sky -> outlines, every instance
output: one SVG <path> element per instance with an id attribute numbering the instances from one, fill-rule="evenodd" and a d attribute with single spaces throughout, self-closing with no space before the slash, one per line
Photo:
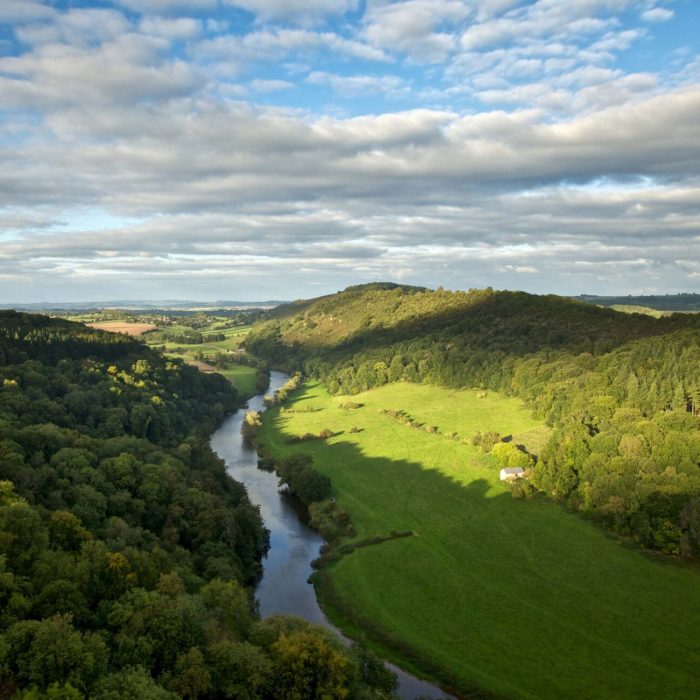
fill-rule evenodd
<path id="1" fill-rule="evenodd" d="M 700 3 L 696 0 L 37 0 L 0 0 L 0 303 L 100 301 L 114 299 L 260 300 L 310 297 L 377 279 L 458 290 L 486 286 L 566 295 L 700 292 Z"/>

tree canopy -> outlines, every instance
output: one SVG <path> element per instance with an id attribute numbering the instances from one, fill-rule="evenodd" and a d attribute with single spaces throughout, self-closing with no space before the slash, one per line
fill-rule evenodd
<path id="1" fill-rule="evenodd" d="M 79 324 L 10 312 L 0 312 L 0 697 L 122 700 L 184 698 L 286 698 L 308 680 L 291 678 L 295 668 L 303 668 L 320 699 L 329 687 L 346 697 L 391 697 L 393 684 L 373 687 L 360 680 L 361 652 L 343 646 L 325 632 L 302 621 L 257 620 L 250 586 L 257 580 L 268 539 L 257 508 L 251 504 L 242 485 L 232 480 L 208 446 L 208 434 L 239 402 L 235 391 L 220 375 L 204 375 L 196 369 L 164 357 L 132 339 L 87 328 Z M 313 649 L 324 652 L 311 665 L 305 661 Z"/>

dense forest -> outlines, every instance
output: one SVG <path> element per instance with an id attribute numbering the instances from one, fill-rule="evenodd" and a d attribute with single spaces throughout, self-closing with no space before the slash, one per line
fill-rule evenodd
<path id="1" fill-rule="evenodd" d="M 371 653 L 359 647 L 347 647 L 326 632 L 296 618 L 272 617 L 262 621 L 256 615 L 250 584 L 256 582 L 268 540 L 257 509 L 249 501 L 244 487 L 227 476 L 223 463 L 208 448 L 208 433 L 239 403 L 234 388 L 217 374 L 204 375 L 194 368 L 166 358 L 127 336 L 94 330 L 75 323 L 8 311 L 0 313 L 0 698 L 106 699 L 227 698 L 391 698 L 396 678 Z"/>
<path id="2" fill-rule="evenodd" d="M 480 387 L 518 396 L 555 430 L 532 471 L 531 484 L 625 536 L 632 536 L 646 547 L 669 554 L 698 558 L 700 549 L 700 316 L 678 313 L 658 319 L 647 315 L 627 314 L 559 297 L 487 290 L 456 292 L 377 283 L 349 288 L 339 294 L 283 306 L 273 311 L 268 321 L 256 327 L 245 342 L 248 350 L 277 366 L 323 380 L 331 392 L 353 394 L 394 381 L 424 382 L 453 387 Z"/>

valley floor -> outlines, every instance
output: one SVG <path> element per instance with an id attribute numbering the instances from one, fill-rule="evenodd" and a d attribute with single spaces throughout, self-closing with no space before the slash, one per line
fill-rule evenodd
<path id="1" fill-rule="evenodd" d="M 491 393 L 480 399 L 476 393 L 399 382 L 352 397 L 329 396 L 320 385 L 307 385 L 286 408 L 269 410 L 259 437 L 275 457 L 301 451 L 312 455 L 317 469 L 331 478 L 338 503 L 350 512 L 359 539 L 410 529 L 415 535 L 358 549 L 319 573 L 317 587 L 322 604 L 334 621 L 354 636 L 366 635 L 386 654 L 464 694 L 476 688 L 501 696 L 516 698 L 595 698 L 654 697 L 693 698 L 700 694 L 700 577 L 695 569 L 650 558 L 547 499 L 515 500 L 498 478 L 499 464 L 469 443 L 475 431 L 494 430 L 536 453 L 547 436 L 547 428 L 535 421 L 519 401 Z M 400 408 L 419 422 L 439 428 L 436 434 L 409 427 L 382 411 Z M 336 437 L 288 445 L 287 438 L 329 428 Z"/>

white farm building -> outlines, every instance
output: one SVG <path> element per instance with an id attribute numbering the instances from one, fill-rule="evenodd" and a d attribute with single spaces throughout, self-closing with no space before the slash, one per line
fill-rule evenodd
<path id="1" fill-rule="evenodd" d="M 508 468 L 504 468 L 500 470 L 500 480 L 502 481 L 513 480 L 524 476 L 524 469 L 520 467 L 510 467 Z"/>

